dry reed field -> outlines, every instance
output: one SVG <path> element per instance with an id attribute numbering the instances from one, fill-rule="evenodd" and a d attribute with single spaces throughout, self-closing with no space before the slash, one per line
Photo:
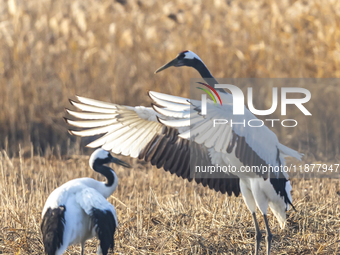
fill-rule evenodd
<path id="1" fill-rule="evenodd" d="M 100 1 L 94 0 L 0 0 L 0 254 L 43 254 L 40 226 L 42 208 L 51 190 L 72 179 L 85 176 L 102 179 L 88 167 L 89 150 L 84 147 L 88 139 L 79 140 L 69 135 L 63 119 L 65 107 L 70 107 L 68 99 L 78 95 L 120 104 L 149 106 L 148 89 L 174 95 L 189 96 L 189 78 L 198 78 L 196 71 L 186 68 L 171 68 L 155 76 L 154 71 L 177 55 L 181 50 L 192 50 L 202 58 L 215 77 L 228 78 L 340 78 L 340 0 L 286 0 L 282 1 L 266 0 L 209 0 L 205 1 L 107 0 Z M 131 161 L 133 169 L 115 168 L 119 179 L 118 190 L 108 199 L 116 208 L 120 225 L 115 237 L 116 241 L 115 254 L 253 254 L 255 232 L 251 217 L 241 197 L 228 197 L 181 179 L 137 161 Z M 286 227 L 283 231 L 269 212 L 270 227 L 273 233 L 272 254 L 340 254 L 340 185 L 338 179 L 310 179 L 292 178 L 293 202 L 297 211 L 288 210 Z M 307 107 L 314 115 L 292 131 L 277 128 L 273 129 L 282 143 L 305 154 L 303 163 L 340 163 L 340 115 L 340 88 L 336 82 L 328 86 L 310 86 L 312 98 Z M 260 108 L 269 108 L 271 101 L 266 90 L 259 90 L 255 104 Z M 86 255 L 95 253 L 98 242 L 94 239 L 87 242 Z M 79 254 L 81 246 L 72 246 L 66 254 Z M 265 254 L 264 238 L 259 252 Z M 260 228 L 265 228 L 261 217 Z"/>

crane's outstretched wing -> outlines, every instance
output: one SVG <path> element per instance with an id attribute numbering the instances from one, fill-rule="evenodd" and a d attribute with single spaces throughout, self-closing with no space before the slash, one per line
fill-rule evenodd
<path id="1" fill-rule="evenodd" d="M 190 127 L 179 128 L 173 127 L 169 127 L 158 122 L 157 118 L 161 117 L 153 108 L 121 106 L 121 105 L 107 103 L 82 97 L 77 97 L 79 102 L 71 101 L 72 104 L 82 112 L 67 110 L 70 115 L 81 120 L 75 120 L 65 119 L 70 125 L 84 129 L 79 131 L 70 130 L 70 133 L 79 136 L 90 136 L 104 134 L 102 137 L 87 145 L 89 147 L 101 147 L 114 153 L 141 159 L 151 163 L 159 168 L 163 167 L 166 171 L 191 181 L 190 172 L 190 167 L 191 163 L 199 165 L 211 165 L 211 158 L 206 147 L 188 139 L 179 137 L 180 132 L 185 132 Z M 208 178 L 200 176 L 193 176 L 196 182 L 215 190 L 230 195 L 234 193 L 237 197 L 240 193 L 239 180 L 237 176 L 229 174 L 229 178 Z M 190 113 L 191 105 L 186 98 L 172 97 L 172 101 L 164 102 L 164 110 L 169 109 L 173 110 L 173 116 L 166 117 L 162 117 L 168 120 L 175 120 L 176 118 L 185 117 Z"/>
<path id="2" fill-rule="evenodd" d="M 207 114 L 203 116 L 199 114 L 201 110 L 201 101 L 195 100 L 190 100 L 192 107 L 191 114 L 179 115 L 174 119 L 169 119 L 166 117 L 172 117 L 177 113 L 176 108 L 168 108 L 165 104 L 169 101 L 175 102 L 172 98 L 172 96 L 156 92 L 150 92 L 150 96 L 156 104 L 152 106 L 156 112 L 160 115 L 159 122 L 169 127 L 177 127 L 180 131 L 180 137 L 185 139 L 192 140 L 199 144 L 203 144 L 215 153 L 221 153 L 226 163 L 234 165 L 239 165 L 235 158 L 239 160 L 242 165 L 255 166 L 279 166 L 284 163 L 284 156 L 291 156 L 300 160 L 302 155 L 295 151 L 279 143 L 277 136 L 269 128 L 264 125 L 259 124 L 260 120 L 255 116 L 245 107 L 245 115 L 233 115 L 233 106 L 229 102 L 222 105 L 215 105 L 212 101 L 208 101 L 207 106 Z M 196 115 L 192 113 L 193 111 L 197 113 Z"/>
<path id="3" fill-rule="evenodd" d="M 268 128 L 264 125 L 259 125 L 259 121 L 245 106 L 244 115 L 233 115 L 233 105 L 226 100 L 223 105 L 216 105 L 210 101 L 207 104 L 207 114 L 204 116 L 200 115 L 201 109 L 201 101 L 191 100 L 192 108 L 197 114 L 193 114 L 192 111 L 188 114 L 179 115 L 174 119 L 166 119 L 177 114 L 176 107 L 168 108 L 166 105 L 168 101 L 175 103 L 171 96 L 155 92 L 150 92 L 150 96 L 157 105 L 153 105 L 154 110 L 165 118 L 159 117 L 159 122 L 168 127 L 177 127 L 180 131 L 180 137 L 197 143 L 209 149 L 211 159 L 213 164 L 220 163 L 222 159 L 226 164 L 239 167 L 238 172 L 234 174 L 242 178 L 252 178 L 260 176 L 265 179 L 269 178 L 272 185 L 275 190 L 284 200 L 287 205 L 292 203 L 287 190 L 288 175 L 281 168 L 285 163 L 285 156 L 291 156 L 301 161 L 301 154 L 279 143 L 276 135 Z M 241 171 L 241 166 L 250 166 L 252 171 Z M 257 122 L 256 126 L 253 122 Z"/>

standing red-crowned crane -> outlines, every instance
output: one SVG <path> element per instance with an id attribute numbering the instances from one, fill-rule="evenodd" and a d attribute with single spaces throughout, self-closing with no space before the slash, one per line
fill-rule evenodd
<path id="1" fill-rule="evenodd" d="M 219 94 L 224 104 L 216 106 L 212 101 L 207 101 L 207 116 L 200 115 L 202 102 L 150 91 L 149 96 L 154 101 L 151 108 L 141 106 L 133 107 L 108 103 L 77 96 L 78 102 L 70 100 L 73 105 L 81 111 L 66 110 L 70 115 L 80 120 L 65 119 L 69 124 L 84 129 L 79 131 L 70 131 L 71 134 L 82 136 L 104 135 L 86 146 L 95 148 L 101 147 L 114 153 L 141 159 L 190 181 L 194 179 L 198 183 L 220 192 L 238 196 L 241 191 L 244 200 L 253 217 L 256 233 L 255 254 L 258 254 L 261 235 L 255 214 L 257 206 L 263 215 L 266 226 L 266 235 L 267 254 L 270 254 L 272 236 L 267 219 L 267 208 L 270 207 L 282 227 L 285 225 L 286 211 L 292 203 L 290 182 L 286 173 L 281 171 L 267 175 L 240 172 L 228 173 L 228 178 L 211 178 L 207 176 L 192 176 L 190 166 L 213 165 L 231 165 L 239 169 L 243 166 L 268 166 L 279 167 L 285 164 L 285 156 L 291 156 L 300 160 L 302 155 L 278 142 L 277 136 L 265 126 L 254 129 L 247 126 L 237 126 L 223 125 L 213 128 L 213 119 L 238 119 L 232 114 L 231 95 L 225 92 Z M 156 71 L 158 72 L 172 66 L 190 66 L 198 70 L 202 77 L 211 83 L 212 75 L 199 57 L 191 51 L 183 51 L 175 59 Z M 244 120 L 257 119 L 249 110 L 245 108 Z"/>
<path id="2" fill-rule="evenodd" d="M 102 182 L 89 178 L 80 178 L 69 181 L 56 189 L 51 193 L 46 202 L 42 214 L 42 220 L 41 227 L 43 238 L 45 253 L 49 255 L 59 255 L 64 253 L 69 245 L 81 243 L 81 254 L 84 255 L 84 246 L 86 240 L 95 236 L 100 240 L 100 244 L 98 248 L 98 254 L 106 255 L 109 248 L 114 248 L 114 236 L 115 230 L 118 226 L 118 222 L 115 207 L 106 200 L 115 190 L 118 184 L 118 178 L 115 172 L 104 164 L 113 163 L 127 167 L 131 167 L 126 163 L 112 156 L 109 152 L 99 148 L 91 156 L 89 161 L 90 165 L 93 170 L 102 174 L 107 178 L 107 182 Z"/>

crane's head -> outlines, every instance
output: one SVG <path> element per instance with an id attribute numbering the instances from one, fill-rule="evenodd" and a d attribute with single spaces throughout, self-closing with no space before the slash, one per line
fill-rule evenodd
<path id="1" fill-rule="evenodd" d="M 203 63 L 201 59 L 200 59 L 198 55 L 191 51 L 186 50 L 179 53 L 176 58 L 161 67 L 154 72 L 157 73 L 168 68 L 169 67 L 173 66 L 177 67 L 184 66 L 194 66 L 196 62 L 201 62 Z"/>
<path id="2" fill-rule="evenodd" d="M 118 165 L 121 165 L 128 168 L 131 168 L 131 166 L 127 163 L 112 156 L 109 151 L 107 151 L 101 148 L 99 148 L 93 152 L 90 158 L 89 163 L 92 168 L 95 166 L 93 165 L 102 165 L 110 163 L 114 163 Z"/>

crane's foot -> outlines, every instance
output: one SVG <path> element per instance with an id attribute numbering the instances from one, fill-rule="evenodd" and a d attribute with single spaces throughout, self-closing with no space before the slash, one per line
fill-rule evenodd
<path id="1" fill-rule="evenodd" d="M 270 230 L 267 218 L 267 215 L 265 214 L 263 215 L 264 217 L 266 228 L 266 241 L 267 255 L 270 255 L 271 243 L 273 235 L 272 234 Z"/>
<path id="2" fill-rule="evenodd" d="M 259 228 L 258 223 L 256 219 L 256 217 L 255 213 L 256 212 L 252 213 L 254 223 L 255 231 L 255 236 L 256 240 L 255 245 L 255 255 L 258 255 L 258 252 L 262 236 L 262 235 Z"/>

